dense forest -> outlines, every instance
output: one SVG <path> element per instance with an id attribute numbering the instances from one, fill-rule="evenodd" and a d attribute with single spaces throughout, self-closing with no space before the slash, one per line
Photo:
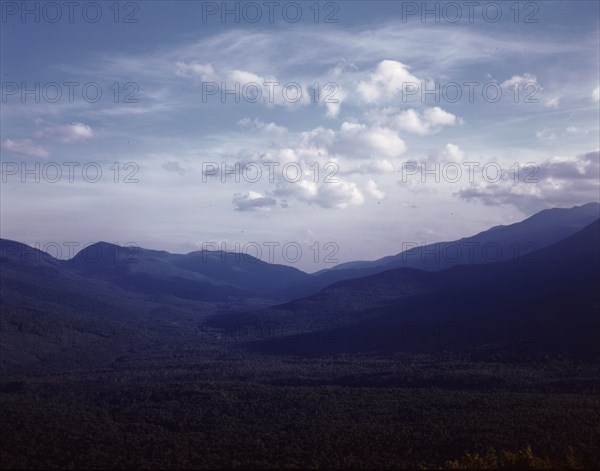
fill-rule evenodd
<path id="1" fill-rule="evenodd" d="M 4 437 L 0 449 L 0 461 L 3 468 L 85 468 L 128 467 L 169 468 L 275 468 L 293 467 L 326 468 L 413 468 L 598 467 L 600 463 L 600 372 L 597 365 L 564 358 L 532 357 L 522 361 L 480 361 L 452 354 L 351 355 L 322 358 L 273 357 L 250 355 L 238 350 L 234 341 L 226 353 L 209 345 L 173 350 L 155 345 L 144 348 L 138 345 L 111 366 L 83 371 L 41 373 L 22 379 L 18 373 L 0 382 L 0 410 Z"/>

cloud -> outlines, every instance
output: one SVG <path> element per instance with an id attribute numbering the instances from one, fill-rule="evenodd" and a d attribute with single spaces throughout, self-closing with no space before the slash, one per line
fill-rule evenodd
<path id="1" fill-rule="evenodd" d="M 465 155 L 463 151 L 461 150 L 459 146 L 451 143 L 448 143 L 445 148 L 444 154 L 448 157 L 449 160 L 454 161 L 461 161 L 463 160 Z"/>
<path id="2" fill-rule="evenodd" d="M 361 174 L 365 175 L 372 174 L 390 174 L 394 173 L 396 168 L 392 161 L 385 159 L 375 159 L 359 165 L 349 166 L 344 164 L 343 169 L 339 169 L 341 174 Z"/>
<path id="3" fill-rule="evenodd" d="M 544 177 L 558 179 L 591 179 L 598 178 L 600 171 L 600 151 L 593 151 L 577 156 L 565 157 L 555 156 L 545 161 L 541 166 L 541 175 Z"/>
<path id="4" fill-rule="evenodd" d="M 392 99 L 400 92 L 404 90 L 405 85 L 409 83 L 414 84 L 418 87 L 422 80 L 410 73 L 410 67 L 400 62 L 392 60 L 383 60 L 377 66 L 374 72 L 370 73 L 369 78 L 358 83 L 357 92 L 362 99 L 368 103 L 375 103 Z"/>
<path id="5" fill-rule="evenodd" d="M 593 90 L 592 95 L 593 101 L 598 102 L 600 101 L 600 85 Z"/>
<path id="6" fill-rule="evenodd" d="M 279 182 L 275 191 L 275 195 L 285 198 L 292 198 L 310 204 L 315 204 L 324 208 L 335 208 L 342 209 L 352 205 L 361 205 L 364 201 L 364 197 L 354 182 L 347 182 L 339 179 L 335 182 L 318 184 L 307 179 L 295 183 L 283 181 Z"/>
<path id="7" fill-rule="evenodd" d="M 468 188 L 462 189 L 454 195 L 466 201 L 479 201 L 488 206 L 512 205 L 527 213 L 531 213 L 547 207 L 579 204 L 591 201 L 597 201 L 600 188 L 600 152 L 596 150 L 584 154 L 568 157 L 553 157 L 541 163 L 537 168 L 523 169 L 521 179 L 515 182 L 513 177 L 514 173 L 508 169 L 503 172 L 504 178 L 495 183 L 482 181 L 471 184 Z"/>
<path id="8" fill-rule="evenodd" d="M 545 128 L 541 130 L 540 130 L 535 133 L 535 135 L 538 140 L 545 141 L 549 141 L 556 140 L 557 136 L 555 132 L 551 130 Z"/>
<path id="9" fill-rule="evenodd" d="M 556 97 L 549 99 L 546 101 L 544 106 L 547 108 L 558 108 L 559 106 L 559 102 L 560 98 L 559 97 Z"/>
<path id="10" fill-rule="evenodd" d="M 247 195 L 235 194 L 234 203 L 238 212 L 275 204 L 275 197 L 282 208 L 292 206 L 294 201 L 327 208 L 345 208 L 351 205 L 361 205 L 364 201 L 364 196 L 356 182 L 345 180 L 340 176 L 354 174 L 390 174 L 394 172 L 393 159 L 405 153 L 405 143 L 393 130 L 376 125 L 372 126 L 353 122 L 343 122 L 337 130 L 320 127 L 300 134 L 296 140 L 282 144 L 274 141 L 270 146 L 253 149 L 245 147 L 238 151 L 224 156 L 222 160 L 228 162 L 228 168 L 242 173 L 247 163 L 252 162 L 259 165 L 274 165 L 273 179 L 268 182 L 276 187 L 273 192 L 254 193 Z M 263 122 L 259 120 L 244 119 L 239 124 L 243 127 L 265 127 Z M 219 169 L 211 173 L 213 177 L 219 174 Z M 263 173 L 266 182 L 267 171 L 265 166 Z"/>
<path id="11" fill-rule="evenodd" d="M 235 193 L 232 203 L 233 202 L 236 211 L 244 212 L 253 211 L 269 211 L 272 207 L 276 205 L 276 200 L 272 198 L 250 190 L 247 194 Z"/>
<path id="12" fill-rule="evenodd" d="M 407 64 L 418 64 L 419 70 L 431 77 L 447 77 L 464 67 L 477 66 L 498 60 L 498 50 L 517 60 L 527 59 L 532 54 L 545 60 L 590 53 L 597 50 L 597 42 L 589 40 L 582 42 L 574 38 L 529 38 L 528 47 L 523 49 L 522 41 L 502 31 L 491 32 L 470 28 L 458 30 L 452 25 L 439 25 L 433 30 L 424 24 L 404 24 L 398 19 L 388 18 L 385 22 L 351 29 L 338 28 L 326 31 L 298 28 L 287 28 L 284 34 L 261 29 L 233 28 L 191 39 L 184 37 L 175 47 L 155 48 L 143 53 L 122 52 L 106 54 L 81 68 L 82 72 L 109 80 L 135 76 L 138 80 L 167 88 L 169 104 L 175 101 L 181 106 L 195 106 L 200 95 L 196 90 L 185 89 L 175 76 L 218 82 L 226 82 L 234 71 L 252 74 L 259 78 L 274 76 L 284 79 L 284 83 L 292 80 L 308 86 L 317 82 L 323 84 L 332 79 L 347 86 L 348 99 L 378 103 L 394 98 L 405 82 L 424 83 Z M 328 116 L 337 116 L 339 105 L 327 103 Z M 356 65 L 375 64 L 373 68 L 361 72 Z M 402 53 L 402 62 L 392 59 Z M 513 76 L 527 79 L 531 74 Z M 250 44 L 253 54 L 247 53 Z"/>
<path id="13" fill-rule="evenodd" d="M 177 174 L 183 175 L 187 172 L 186 171 L 183 167 L 182 168 L 179 162 L 174 160 L 172 160 L 167 162 L 162 165 L 162 168 L 170 172 L 179 173 Z"/>
<path id="14" fill-rule="evenodd" d="M 253 120 L 249 118 L 244 118 L 237 123 L 242 129 L 250 131 L 261 131 L 266 133 L 277 134 L 281 135 L 288 131 L 285 127 L 276 125 L 274 122 L 266 123 L 258 118 L 256 118 Z"/>
<path id="15" fill-rule="evenodd" d="M 202 95 L 203 102 L 211 98 L 222 101 L 260 103 L 270 106 L 275 105 L 291 106 L 296 105 L 306 105 L 311 101 L 308 85 L 294 81 L 282 82 L 272 75 L 263 76 L 256 73 L 238 68 L 230 69 L 228 65 L 224 64 L 217 68 L 210 64 L 190 63 L 178 60 L 175 64 L 176 75 L 187 78 L 198 79 L 202 82 L 215 84 L 215 88 L 203 90 Z"/>
<path id="16" fill-rule="evenodd" d="M 325 88 L 324 92 L 326 96 L 324 95 L 322 102 L 327 109 L 326 116 L 330 118 L 336 118 L 339 114 L 341 107 L 342 103 L 346 100 L 347 96 L 338 84 L 333 84 L 323 88 Z"/>
<path id="17" fill-rule="evenodd" d="M 456 194 L 459 198 L 468 201 L 479 201 L 488 206 L 498 206 L 511 204 L 521 208 L 530 206 L 533 199 L 539 200 L 541 196 L 539 189 L 533 186 L 525 189 L 525 190 L 517 185 L 502 183 L 503 184 L 482 182 L 468 188 L 462 189 Z"/>
<path id="18" fill-rule="evenodd" d="M 428 157 L 430 161 L 445 162 L 462 162 L 465 157 L 465 153 L 457 144 L 448 143 L 443 149 L 430 152 Z"/>
<path id="19" fill-rule="evenodd" d="M 367 192 L 379 200 L 383 200 L 385 197 L 385 192 L 381 191 L 377 186 L 376 182 L 370 179 L 367 183 L 366 188 Z"/>
<path id="20" fill-rule="evenodd" d="M 528 73 L 524 73 L 523 75 L 514 75 L 509 79 L 501 83 L 501 87 L 506 88 L 510 88 L 508 87 L 514 86 L 515 83 L 521 86 L 523 86 L 528 83 L 532 83 L 536 85 L 540 91 L 541 89 L 539 83 L 536 76 L 532 74 Z"/>
<path id="21" fill-rule="evenodd" d="M 588 130 L 590 129 L 585 129 L 575 126 L 569 126 L 565 128 L 566 133 L 569 134 L 586 134 L 592 131 Z"/>
<path id="22" fill-rule="evenodd" d="M 49 152 L 43 147 L 34 143 L 31 139 L 12 140 L 8 139 L 3 142 L 1 147 L 5 152 L 31 157 L 45 158 L 49 156 Z"/>
<path id="23" fill-rule="evenodd" d="M 365 124 L 353 122 L 343 122 L 338 130 L 319 127 L 301 134 L 296 153 L 308 156 L 319 156 L 323 158 L 331 158 L 335 157 L 342 158 L 359 159 L 392 158 L 401 156 L 406 150 L 406 146 L 404 142 L 395 131 L 385 126 L 375 125 L 369 126 Z"/>
<path id="24" fill-rule="evenodd" d="M 435 127 L 438 126 L 447 126 L 456 124 L 457 120 L 456 116 L 450 113 L 445 111 L 439 107 L 427 108 L 423 113 L 424 120 L 431 126 Z"/>
<path id="25" fill-rule="evenodd" d="M 82 141 L 92 138 L 94 135 L 92 128 L 84 123 L 74 122 L 68 125 L 59 126 L 47 128 L 44 130 L 36 132 L 36 136 L 55 139 L 67 143 Z"/>
<path id="26" fill-rule="evenodd" d="M 341 126 L 339 131 L 336 135 L 335 150 L 350 156 L 359 157 L 384 156 L 385 157 L 397 157 L 401 155 L 405 152 L 406 148 L 404 141 L 391 129 L 385 127 L 375 126 L 369 127 L 363 124 L 348 122 L 344 122 Z"/>
<path id="27" fill-rule="evenodd" d="M 175 65 L 176 65 L 175 73 L 179 76 L 192 78 L 196 78 L 206 82 L 213 82 L 219 79 L 212 65 L 211 64 L 189 63 L 177 61 Z"/>
<path id="28" fill-rule="evenodd" d="M 329 70 L 329 75 L 336 78 L 341 76 L 343 73 L 350 72 L 355 72 L 359 71 L 359 68 L 355 63 L 343 61 L 335 65 L 336 66 Z"/>
<path id="29" fill-rule="evenodd" d="M 558 139 L 565 139 L 570 137 L 574 135 L 584 135 L 592 132 L 592 130 L 576 126 L 567 126 L 566 128 L 557 130 L 549 129 L 545 128 L 540 130 L 535 133 L 537 139 L 541 141 L 554 141 Z"/>
<path id="30" fill-rule="evenodd" d="M 252 162 L 259 165 L 278 165 L 274 167 L 273 179 L 269 178 L 269 183 L 276 186 L 271 196 L 277 197 L 281 207 L 288 207 L 295 201 L 325 208 L 344 208 L 350 205 L 358 205 L 363 203 L 364 197 L 356 182 L 343 180 L 340 176 L 355 174 L 392 174 L 395 169 L 393 159 L 402 155 L 406 148 L 403 140 L 391 129 L 376 125 L 372 126 L 354 122 L 343 122 L 337 130 L 320 127 L 302 133 L 294 140 L 281 144 L 276 141 L 256 149 L 245 147 L 236 152 L 224 155 L 223 159 L 233 171 L 242 173 L 247 163 Z M 244 127 L 265 127 L 261 120 L 244 119 L 239 124 Z M 247 202 L 248 198 L 236 194 L 236 203 L 240 207 L 250 204 L 255 205 L 260 201 Z M 217 176 L 221 171 L 217 169 L 210 176 Z M 266 182 L 267 171 L 265 166 L 263 173 Z M 236 168 L 233 163 L 239 163 Z"/>
<path id="31" fill-rule="evenodd" d="M 402 112 L 397 108 L 389 107 L 382 110 L 372 112 L 368 114 L 368 117 L 375 122 L 388 126 L 393 129 L 399 131 L 404 131 L 422 136 L 435 133 L 445 126 L 454 126 L 462 121 L 453 114 L 446 111 L 439 107 L 427 108 L 421 112 L 411 108 Z"/>

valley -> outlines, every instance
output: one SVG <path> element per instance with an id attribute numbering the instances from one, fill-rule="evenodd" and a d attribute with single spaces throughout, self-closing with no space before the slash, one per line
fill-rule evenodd
<path id="1" fill-rule="evenodd" d="M 564 467 L 597 466 L 600 413 L 600 309 L 600 223 L 599 219 L 553 244 L 540 248 L 531 259 L 460 265 L 440 270 L 392 268 L 360 278 L 351 276 L 307 297 L 281 302 L 268 298 L 281 289 L 324 274 L 308 275 L 294 269 L 222 254 L 193 253 L 186 256 L 140 248 L 122 264 L 122 249 L 103 243 L 89 249 L 102 256 L 81 253 L 65 262 L 9 241 L 2 241 L 0 351 L 0 414 L 5 438 L 0 448 L 0 463 L 4 468 L 69 467 L 228 468 L 235 467 L 428 468 L 451 467 L 468 459 L 509 459 L 531 468 L 543 463 Z"/>

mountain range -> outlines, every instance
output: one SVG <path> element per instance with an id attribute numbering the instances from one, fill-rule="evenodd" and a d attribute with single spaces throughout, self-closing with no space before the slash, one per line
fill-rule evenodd
<path id="1" fill-rule="evenodd" d="M 538 251 L 535 256 L 486 264 L 461 265 L 433 272 L 408 268 L 396 268 L 365 277 L 337 282 L 314 295 L 281 305 L 261 309 L 251 314 L 234 313 L 211 317 L 213 322 L 226 328 L 258 334 L 251 337 L 254 348 L 264 352 L 304 355 L 412 350 L 467 350 L 484 346 L 489 351 L 510 349 L 514 352 L 534 351 L 551 351 L 576 353 L 588 357 L 600 354 L 600 219 L 570 236 Z"/>
<path id="2" fill-rule="evenodd" d="M 431 244 L 418 244 L 411 242 L 403 242 L 408 249 L 396 254 L 373 261 L 359 261 L 340 264 L 328 270 L 323 270 L 303 284 L 294 286 L 285 293 L 290 297 L 295 298 L 313 294 L 338 281 L 371 275 L 394 268 L 413 268 L 429 271 L 436 271 L 463 264 L 479 264 L 511 259 L 524 259 L 538 251 L 575 233 L 600 217 L 600 205 L 596 203 L 590 203 L 572 208 L 554 208 L 541 211 L 518 223 L 493 227 L 478 234 L 455 241 L 442 242 Z"/>
<path id="3" fill-rule="evenodd" d="M 158 341 L 167 341 L 163 333 L 171 325 L 186 326 L 186 333 L 213 331 L 236 333 L 248 349 L 261 352 L 306 355 L 410 349 L 506 349 L 538 348 L 590 353 L 597 351 L 600 280 L 599 233 L 600 204 L 591 203 L 575 208 L 545 210 L 515 224 L 499 226 L 458 241 L 420 246 L 376 261 L 348 263 L 311 275 L 292 267 L 267 263 L 249 256 L 223 252 L 201 251 L 179 254 L 99 242 L 88 247 L 69 260 L 60 260 L 16 241 L 0 239 L 0 302 L 3 332 L 18 332 L 38 321 L 53 322 L 55 332 L 66 328 L 96 338 L 105 334 L 90 331 L 89 322 L 106 322 L 113 328 L 134 330 Z M 0 340 L 4 362 L 36 363 L 34 352 L 25 359 L 13 336 L 1 335 Z M 115 350 L 99 355 L 112 362 L 120 353 Z M 59 346 L 47 345 L 57 358 L 62 354 Z"/>

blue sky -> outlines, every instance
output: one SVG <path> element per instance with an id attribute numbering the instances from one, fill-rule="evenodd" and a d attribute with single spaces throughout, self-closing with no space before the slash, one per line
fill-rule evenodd
<path id="1" fill-rule="evenodd" d="M 82 2 L 73 8 L 73 22 L 63 2 L 2 2 L 1 49 L 2 102 L 0 140 L 2 144 L 1 236 L 32 244 L 109 241 L 179 252 L 201 249 L 203 243 L 222 242 L 228 250 L 251 243 L 265 246 L 293 242 L 305 250 L 295 265 L 310 272 L 330 265 L 323 259 L 334 243 L 337 261 L 376 258 L 400 251 L 402 244 L 458 239 L 495 225 L 511 223 L 547 207 L 576 205 L 599 200 L 599 2 L 481 2 L 470 11 L 466 2 L 429 2 L 423 19 L 422 2 L 281 2 L 274 9 L 272 22 L 265 2 L 136 2 Z M 227 166 L 233 173 L 204 175 L 212 164 Z M 82 176 L 81 168 L 103 170 L 98 182 Z M 232 93 L 222 98 L 222 87 L 234 90 L 239 85 L 238 103 Z M 235 162 L 247 168 L 236 183 Z M 23 165 L 35 172 L 37 162 L 40 176 L 23 175 Z M 233 13 L 221 18 L 222 9 L 239 12 L 238 22 Z M 38 82 L 40 93 L 22 94 L 24 86 L 34 91 Z M 293 104 L 296 87 L 300 87 L 303 96 Z M 274 261 L 286 263 L 277 247 Z M 67 163 L 71 162 L 74 179 L 69 182 Z M 63 175 L 52 183 L 57 164 Z M 72 101 L 66 83 L 75 82 Z M 290 20 L 298 10 L 303 17 L 293 24 Z M 250 21 L 259 11 L 263 18 L 254 24 Z M 96 102 L 92 93 L 99 89 L 103 96 Z M 103 14 L 96 23 L 91 21 L 98 10 Z M 261 178 L 253 178 L 256 167 L 262 170 Z M 421 94 L 438 86 L 440 93 Z M 499 89 L 502 98 L 490 100 Z"/>

